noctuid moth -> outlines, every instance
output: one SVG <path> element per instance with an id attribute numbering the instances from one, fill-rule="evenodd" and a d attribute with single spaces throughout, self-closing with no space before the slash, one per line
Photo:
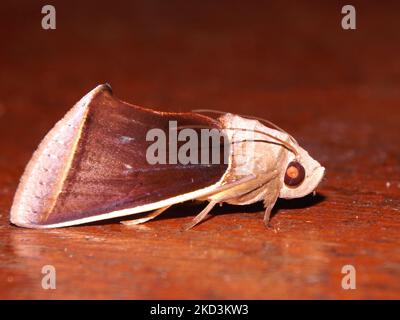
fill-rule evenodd
<path id="1" fill-rule="evenodd" d="M 140 213 L 149 212 L 144 218 L 121 222 L 125 224 L 139 224 L 154 218 L 174 204 L 190 200 L 209 201 L 208 205 L 185 228 L 190 228 L 202 221 L 216 204 L 223 203 L 242 205 L 263 201 L 265 206 L 264 222 L 268 223 L 271 210 L 278 197 L 287 199 L 302 197 L 314 191 L 323 177 L 325 169 L 302 148 L 291 135 L 266 120 L 220 112 L 217 117 L 206 116 L 211 110 L 199 110 L 187 113 L 160 112 L 128 104 L 115 98 L 109 85 L 99 85 L 85 96 L 66 114 L 44 138 L 30 160 L 20 181 L 11 210 L 11 222 L 18 226 L 32 228 L 51 228 L 69 226 Z M 224 133 L 218 137 L 217 147 L 200 138 L 186 141 L 187 136 L 201 134 L 206 129 Z M 214 161 L 215 154 L 218 161 Z"/>

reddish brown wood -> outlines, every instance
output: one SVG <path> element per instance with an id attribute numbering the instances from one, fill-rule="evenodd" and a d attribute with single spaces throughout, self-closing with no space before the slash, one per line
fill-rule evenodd
<path id="1" fill-rule="evenodd" d="M 57 30 L 45 31 L 40 28 L 40 3 L 30 2 L 25 4 L 3 1 L 1 5 L 0 34 L 2 41 L 0 58 L 0 298 L 310 298 L 400 298 L 400 158 L 399 154 L 400 48 L 400 6 L 394 2 L 354 3 L 357 10 L 357 31 L 345 31 L 340 28 L 341 5 L 335 2 L 267 3 L 263 5 L 245 5 L 241 2 L 147 2 L 132 5 L 130 1 L 99 4 L 93 11 L 94 2 L 77 3 L 54 1 L 57 11 Z M 41 138 L 66 111 L 85 93 L 97 84 L 111 82 L 118 97 L 130 102 L 159 109 L 181 111 L 204 107 L 266 117 L 291 132 L 309 152 L 327 168 L 327 174 L 315 197 L 292 201 L 280 201 L 272 218 L 273 229 L 269 230 L 262 224 L 262 205 L 245 207 L 225 206 L 214 211 L 215 216 L 189 232 L 181 232 L 180 228 L 203 207 L 191 204 L 180 205 L 170 210 L 161 218 L 142 226 L 128 227 L 113 222 L 54 230 L 28 230 L 9 225 L 8 217 L 13 195 L 24 167 Z M 344 291 L 341 287 L 341 267 L 346 264 L 355 265 L 357 272 L 357 290 Z M 41 289 L 41 268 L 49 263 L 57 269 L 57 290 Z"/>

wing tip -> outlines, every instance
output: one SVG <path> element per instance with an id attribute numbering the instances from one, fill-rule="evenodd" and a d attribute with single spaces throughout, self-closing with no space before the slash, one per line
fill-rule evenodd
<path id="1" fill-rule="evenodd" d="M 72 147 L 59 148 L 56 142 L 58 138 L 67 140 L 71 140 L 77 133 L 75 127 L 77 127 L 84 117 L 85 112 L 95 97 L 99 95 L 106 94 L 112 95 L 112 87 L 108 83 L 97 86 L 80 99 L 68 113 L 49 131 L 32 156 L 25 169 L 15 193 L 13 203 L 10 212 L 10 222 L 17 226 L 29 228 L 45 228 L 51 225 L 44 222 L 48 219 L 43 219 L 43 213 L 47 211 L 51 211 L 51 205 L 42 199 L 51 199 L 55 196 L 53 191 L 56 189 L 56 185 L 61 178 L 60 173 L 63 167 L 63 163 L 56 163 L 66 161 L 65 155 Z M 51 156 L 57 155 L 56 159 L 45 157 L 50 149 Z M 43 167 L 52 167 L 49 170 L 43 171 Z M 66 131 L 64 139 L 61 135 Z"/>

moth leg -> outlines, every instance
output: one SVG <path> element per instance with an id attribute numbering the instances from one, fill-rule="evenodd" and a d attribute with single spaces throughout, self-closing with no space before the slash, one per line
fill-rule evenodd
<path id="1" fill-rule="evenodd" d="M 208 215 L 208 214 L 217 203 L 217 201 L 211 201 L 194 219 L 189 223 L 184 226 L 184 230 L 188 230 L 192 228 L 199 223 L 205 219 Z"/>
<path id="2" fill-rule="evenodd" d="M 270 217 L 273 206 L 274 205 L 270 205 L 265 208 L 264 218 L 263 218 L 265 226 L 268 228 L 271 228 L 272 227 L 270 223 Z"/>
<path id="3" fill-rule="evenodd" d="M 168 205 L 170 206 L 163 207 L 154 211 L 145 217 L 141 218 L 133 219 L 134 220 L 121 221 L 122 224 L 127 225 L 135 225 L 143 223 L 148 221 L 156 217 L 162 213 L 166 210 L 173 205 Z M 236 181 L 223 185 L 219 187 L 214 190 L 209 194 L 216 194 L 216 193 L 228 190 L 234 187 L 252 180 L 257 177 L 254 175 L 250 175 Z M 203 220 L 207 215 L 207 214 L 218 201 L 211 201 L 207 206 L 199 215 L 194 218 L 192 222 L 187 229 L 191 228 Z M 204 217 L 194 224 L 195 220 L 196 219 L 210 206 L 209 210 L 206 212 Z M 211 202 L 214 204 L 210 207 Z M 208 195 L 206 194 L 203 196 L 205 197 Z"/>
<path id="4" fill-rule="evenodd" d="M 188 230 L 192 228 L 205 219 L 208 215 L 208 214 L 217 203 L 222 203 L 225 198 L 222 194 L 221 196 L 219 196 L 215 199 L 210 201 L 208 205 L 189 223 L 184 226 L 183 228 L 184 230 Z M 210 196 L 218 194 L 218 193 L 228 191 L 234 188 L 257 178 L 256 177 L 255 175 L 250 175 L 235 181 L 228 183 L 217 188 L 210 194 Z M 227 199 L 230 197 L 228 195 Z M 203 199 L 198 199 L 201 200 Z"/>
<path id="5" fill-rule="evenodd" d="M 264 200 L 265 213 L 264 214 L 264 223 L 267 228 L 271 228 L 270 220 L 271 212 L 278 198 L 279 194 L 277 191 L 274 193 L 272 193 L 268 194 Z M 279 190 L 279 186 L 277 180 L 275 183 L 275 190 Z"/>
<path id="6" fill-rule="evenodd" d="M 127 225 L 136 225 L 144 223 L 158 216 L 169 208 L 171 205 L 170 206 L 166 206 L 158 209 L 152 212 L 145 217 L 141 218 L 134 219 L 125 221 L 121 221 L 122 224 Z"/>

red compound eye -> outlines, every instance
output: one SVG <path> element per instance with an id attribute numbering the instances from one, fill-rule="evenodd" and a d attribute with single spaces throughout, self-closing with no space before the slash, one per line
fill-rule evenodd
<path id="1" fill-rule="evenodd" d="M 305 175 L 305 170 L 303 166 L 298 162 L 297 161 L 293 161 L 289 163 L 285 173 L 284 181 L 285 185 L 286 185 L 290 187 L 295 187 L 299 185 L 304 181 Z"/>

